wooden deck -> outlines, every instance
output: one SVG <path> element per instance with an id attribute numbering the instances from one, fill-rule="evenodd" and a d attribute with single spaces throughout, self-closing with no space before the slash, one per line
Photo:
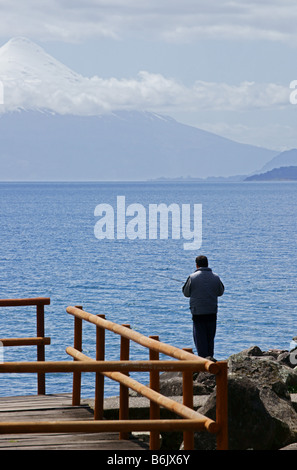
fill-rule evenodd
<path id="1" fill-rule="evenodd" d="M 135 439 L 119 440 L 119 433 L 60 433 L 56 434 L 50 433 L 48 434 L 14 434 L 0 435 L 0 451 L 5 450 L 120 450 L 127 450 L 131 451 L 148 449 L 142 442 Z M 86 403 L 79 406 L 72 406 L 72 400 L 71 395 L 64 394 L 62 395 L 37 395 L 0 398 L 0 422 L 9 421 L 39 421 L 43 420 L 47 421 L 62 420 L 93 420 L 93 411 Z"/>

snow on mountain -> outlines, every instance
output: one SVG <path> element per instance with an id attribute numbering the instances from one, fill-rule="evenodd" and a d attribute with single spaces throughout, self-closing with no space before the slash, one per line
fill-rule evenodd
<path id="1" fill-rule="evenodd" d="M 159 109 L 180 104 L 181 96 L 184 96 L 183 100 L 189 100 L 187 89 L 161 75 L 140 71 L 137 78 L 125 79 L 110 78 L 106 79 L 96 76 L 89 78 L 76 73 L 45 52 L 42 48 L 26 38 L 13 38 L 0 48 L 0 79 L 4 84 L 4 106 L 0 106 L 0 111 L 4 112 L 17 109 L 45 109 L 61 114 L 96 115 L 121 109 L 137 110 L 142 109 Z"/>
<path id="2" fill-rule="evenodd" d="M 76 73 L 48 54 L 38 45 L 26 38 L 18 37 L 10 40 L 0 48 L 0 73 L 3 81 L 16 80 L 39 82 L 39 81 L 50 82 L 55 82 L 63 80 L 68 82 L 76 82 L 84 78 Z"/>
<path id="3" fill-rule="evenodd" d="M 4 106 L 1 107 L 0 111 L 5 112 L 20 109 L 46 109 L 53 112 L 61 113 L 90 114 L 103 111 L 104 107 L 100 106 L 94 80 L 86 78 L 73 71 L 47 53 L 38 45 L 26 38 L 18 37 L 10 40 L 0 48 L 0 78 L 4 86 Z"/>

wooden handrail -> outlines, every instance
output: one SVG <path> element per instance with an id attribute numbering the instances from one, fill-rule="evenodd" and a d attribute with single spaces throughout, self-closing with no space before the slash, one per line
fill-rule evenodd
<path id="1" fill-rule="evenodd" d="M 112 372 L 102 372 L 105 376 L 126 386 L 141 394 L 143 396 L 176 413 L 185 418 L 192 419 L 204 419 L 207 424 L 206 428 L 209 428 L 210 423 L 214 423 L 214 421 L 209 419 L 189 408 L 159 393 L 129 377 L 121 372 L 114 371 Z M 79 361 L 90 361 L 91 359 L 87 356 L 78 351 L 76 351 L 72 348 L 67 348 L 68 352 Z"/>
<path id="2" fill-rule="evenodd" d="M 145 397 L 181 416 L 183 420 L 140 420 L 102 421 L 92 425 L 89 421 L 75 422 L 28 422 L 0 423 L 0 432 L 5 434 L 23 432 L 99 432 L 115 430 L 125 432 L 138 430 L 142 431 L 180 430 L 184 431 L 205 430 L 211 433 L 216 433 L 220 430 L 218 424 L 213 420 L 170 398 L 166 397 L 159 393 L 118 371 L 120 369 L 126 372 L 130 371 L 183 370 L 197 370 L 197 361 L 99 361 L 93 360 L 73 348 L 69 347 L 66 351 L 76 358 L 78 362 L 63 361 L 33 362 L 10 362 L 0 364 L 0 373 L 25 373 L 46 372 L 51 373 L 70 372 L 100 372 L 105 376 L 125 385 L 140 393 Z"/>
<path id="3" fill-rule="evenodd" d="M 173 429 L 177 431 L 192 430 L 201 430 L 205 429 L 205 420 L 197 419 L 169 419 L 165 420 L 127 420 L 121 421 L 117 420 L 87 421 L 69 421 L 65 420 L 61 421 L 45 422 L 28 421 L 22 422 L 0 422 L 0 434 L 31 433 L 50 433 L 83 432 L 93 433 L 104 432 L 129 431 L 129 432 L 158 430 L 159 431 L 172 431 Z"/>
<path id="4" fill-rule="evenodd" d="M 32 361 L 10 362 L 0 363 L 0 373 L 35 373 L 33 372 L 48 373 L 99 372 L 108 372 L 121 371 L 122 373 L 133 372 L 165 371 L 176 372 L 180 372 L 185 370 L 194 372 L 201 371 L 201 367 L 197 361 L 185 361 L 159 360 L 153 361 L 147 360 L 132 361 L 134 360 L 124 361 L 96 361 L 92 359 L 81 362 L 63 361 Z M 76 354 L 79 361 L 79 352 L 71 347 L 67 347 L 65 352 L 74 357 Z"/>
<path id="5" fill-rule="evenodd" d="M 2 346 L 8 347 L 9 346 L 24 346 L 41 345 L 41 344 L 45 345 L 49 345 L 50 343 L 50 338 L 48 337 L 30 337 L 28 338 L 0 338 L 0 343 L 2 343 Z"/>
<path id="6" fill-rule="evenodd" d="M 0 307 L 23 306 L 30 306 L 45 305 L 49 305 L 50 303 L 50 298 L 39 297 L 37 298 L 30 298 L 10 299 L 0 299 Z"/>
<path id="7" fill-rule="evenodd" d="M 227 430 L 228 426 L 227 413 L 227 362 L 215 362 L 194 355 L 192 350 L 182 350 L 176 347 L 160 342 L 157 337 L 147 337 L 129 328 L 129 325 L 120 325 L 110 321 L 106 320 L 104 315 L 94 315 L 83 310 L 82 307 L 75 307 L 69 306 L 66 310 L 69 314 L 73 315 L 75 319 L 75 325 L 77 325 L 77 320 L 80 320 L 80 328 L 82 328 L 82 320 L 95 324 L 97 328 L 97 340 L 100 336 L 99 331 L 108 330 L 121 336 L 121 339 L 131 340 L 149 349 L 151 358 L 152 352 L 164 354 L 179 360 L 177 361 L 182 366 L 181 370 L 183 373 L 183 404 L 187 408 L 193 406 L 193 370 L 188 369 L 186 364 L 194 363 L 196 370 L 209 372 L 216 375 L 217 396 L 216 419 L 213 423 L 212 428 L 217 435 L 217 449 L 228 449 L 228 435 Z M 174 410 L 176 406 L 176 402 L 169 401 L 157 391 L 136 382 L 124 375 L 124 369 L 118 369 L 118 371 L 112 372 L 108 371 L 100 372 L 104 376 L 117 381 L 121 384 L 120 389 L 120 407 L 128 408 L 128 395 L 126 391 L 129 387 L 135 390 L 142 395 L 147 397 L 159 407 L 161 403 L 165 407 Z M 80 350 L 68 347 L 65 351 L 72 356 L 75 361 L 81 361 L 86 364 L 91 359 L 81 353 L 82 345 L 80 342 Z M 193 449 L 194 443 L 194 435 L 193 431 L 184 431 L 184 449 L 187 450 Z M 101 402 L 100 409 L 102 409 L 102 402 L 104 395 L 104 387 L 102 382 L 101 387 L 101 392 L 97 391 L 95 401 L 95 413 L 100 420 L 103 416 L 96 412 L 98 396 L 101 397 Z M 151 430 L 150 449 L 158 449 L 156 433 L 154 439 Z M 104 346 L 96 341 L 96 351 Z M 82 336 L 82 330 L 76 331 L 75 327 L 75 331 L 80 339 Z M 80 391 L 72 391 L 79 400 L 80 395 Z M 126 412 L 120 411 L 120 416 L 126 418 Z M 101 340 L 105 337 L 101 334 Z M 122 432 L 120 436 L 125 435 Z M 168 361 L 172 363 L 176 361 Z M 150 363 L 155 362 L 150 360 Z"/>
<path id="8" fill-rule="evenodd" d="M 192 353 L 186 351 L 170 345 L 166 344 L 128 328 L 122 325 L 117 324 L 75 307 L 67 307 L 66 309 L 67 313 L 71 314 L 86 321 L 125 337 L 149 349 L 154 350 L 179 360 L 195 360 L 203 366 L 203 370 L 216 374 L 219 369 L 216 363 L 206 359 L 196 356 Z"/>
<path id="9" fill-rule="evenodd" d="M 94 372 L 96 377 L 94 422 L 87 421 L 71 422 L 62 421 L 48 422 L 0 422 L 0 433 L 34 432 L 93 432 L 118 431 L 121 438 L 125 438 L 128 432 L 150 430 L 150 450 L 158 449 L 160 431 L 184 431 L 184 450 L 193 449 L 195 431 L 204 430 L 217 435 L 217 449 L 228 449 L 227 422 L 227 362 L 214 362 L 197 356 L 190 350 L 183 350 L 161 342 L 157 336 L 147 337 L 133 330 L 127 325 L 120 325 L 106 320 L 104 315 L 94 315 L 84 311 L 81 307 L 67 307 L 67 312 L 75 317 L 74 347 L 67 347 L 66 351 L 75 361 L 45 361 L 41 354 L 36 361 L 0 363 L 0 373 L 35 373 L 44 377 L 46 373 L 73 373 L 73 404 L 80 404 L 81 372 Z M 193 372 L 206 371 L 216 375 L 217 395 L 216 420 L 211 419 L 193 410 Z M 120 421 L 103 420 L 104 377 L 117 381 L 120 385 L 120 403 L 122 408 Z M 0 306 L 18 306 L 33 300 L 37 303 L 38 333 L 36 338 L 19 338 L 3 339 L 7 346 L 10 342 L 33 344 L 44 347 L 48 339 L 44 337 L 43 316 L 44 298 L 32 299 L 0 300 Z M 163 395 L 159 391 L 159 371 L 181 371 L 183 375 L 183 404 Z M 150 400 L 151 406 L 151 420 L 129 420 L 127 414 L 129 396 L 127 392 L 129 387 Z M 82 319 L 96 325 L 96 359 L 92 359 L 82 353 Z M 119 361 L 105 361 L 105 329 L 121 335 L 121 356 Z M 149 349 L 150 360 L 129 360 L 129 340 L 131 340 Z M 131 378 L 128 372 L 150 372 L 150 385 L 144 385 Z M 179 415 L 182 419 L 160 419 L 159 412 L 161 406 Z M 159 352 L 174 359 L 166 360 L 159 360 Z M 23 305 L 32 305 L 31 302 Z"/>

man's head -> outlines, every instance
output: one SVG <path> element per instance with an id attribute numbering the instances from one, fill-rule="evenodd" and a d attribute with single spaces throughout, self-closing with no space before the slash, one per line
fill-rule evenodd
<path id="1" fill-rule="evenodd" d="M 196 264 L 197 268 L 202 267 L 208 267 L 208 258 L 206 256 L 202 255 L 196 257 Z"/>

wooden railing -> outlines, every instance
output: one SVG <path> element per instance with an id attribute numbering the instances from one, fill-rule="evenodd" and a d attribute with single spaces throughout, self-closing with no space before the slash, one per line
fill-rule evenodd
<path id="1" fill-rule="evenodd" d="M 37 361 L 45 361 L 45 345 L 50 345 L 50 338 L 44 336 L 44 306 L 50 304 L 50 298 L 37 297 L 39 298 L 6 299 L 0 299 L 0 307 L 13 307 L 36 306 L 36 337 L 22 338 L 0 338 L 0 341 L 3 347 L 14 346 L 37 346 Z M 45 375 L 42 373 L 38 373 L 37 380 L 37 394 L 45 394 Z"/>
<path id="2" fill-rule="evenodd" d="M 0 423 L 0 433 L 35 432 L 105 432 L 116 431 L 120 433 L 120 439 L 126 439 L 130 431 L 150 431 L 150 450 L 159 449 L 159 432 L 164 431 L 183 431 L 184 450 L 194 449 L 194 432 L 205 430 L 216 435 L 217 449 L 228 449 L 227 406 L 227 362 L 213 362 L 196 356 L 191 352 L 160 342 L 158 337 L 147 337 L 133 330 L 127 325 L 120 325 L 106 320 L 103 315 L 96 315 L 86 312 L 80 307 L 67 307 L 67 312 L 74 316 L 74 346 L 65 348 L 74 361 L 61 361 L 13 362 L 0 364 L 0 373 L 16 372 L 21 373 L 73 373 L 73 386 L 72 405 L 79 405 L 81 398 L 81 373 L 86 372 L 95 372 L 95 380 L 94 421 L 28 422 Z M 193 410 L 193 372 L 205 371 L 216 375 L 216 420 L 211 419 Z M 180 403 L 159 393 L 159 375 L 160 371 L 181 371 L 183 375 L 183 403 Z M 104 386 L 104 377 L 117 381 L 120 385 L 119 420 L 103 420 Z M 150 419 L 144 420 L 129 419 L 129 387 L 150 400 Z M 82 324 L 83 320 L 96 325 L 96 358 L 92 359 L 82 353 Z M 120 361 L 105 361 L 105 329 L 121 336 Z M 130 341 L 136 342 L 149 350 L 149 359 L 138 361 L 129 360 Z M 143 385 L 130 377 L 128 372 L 150 372 L 150 385 Z M 169 409 L 183 419 L 160 419 L 160 406 Z M 169 356 L 175 360 L 159 360 L 159 353 Z"/>
<path id="3" fill-rule="evenodd" d="M 65 351 L 77 361 L 88 361 L 93 360 L 82 353 L 82 324 L 83 320 L 96 325 L 96 361 L 105 361 L 105 329 L 121 336 L 120 349 L 120 360 L 115 371 L 102 371 L 96 374 L 95 384 L 94 417 L 99 420 L 103 418 L 104 382 L 104 376 L 120 383 L 119 414 L 119 420 L 129 420 L 129 387 L 150 400 L 150 420 L 160 420 L 160 405 L 186 419 L 199 420 L 200 424 L 204 423 L 204 429 L 217 435 L 217 449 L 228 449 L 227 398 L 227 362 L 214 362 L 194 355 L 191 350 L 180 349 L 170 345 L 160 342 L 157 336 L 148 337 L 130 329 L 130 325 L 121 325 L 106 320 L 104 315 L 96 315 L 86 312 L 80 307 L 67 307 L 67 312 L 74 316 L 74 347 L 67 347 Z M 211 420 L 193 410 L 193 372 L 205 371 L 216 375 L 216 421 Z M 183 405 L 159 393 L 159 371 L 177 370 L 183 372 Z M 129 361 L 130 340 L 149 349 L 149 361 Z M 133 370 L 150 371 L 150 381 L 149 386 L 145 386 L 125 375 Z M 73 379 L 73 405 L 80 405 L 81 372 L 75 372 Z M 194 448 L 194 430 L 184 432 L 184 446 L 185 450 Z M 150 449 L 157 449 L 159 444 L 159 431 L 151 431 L 150 438 Z M 172 357 L 179 361 L 159 361 L 159 353 Z M 120 433 L 120 438 L 123 439 L 127 437 L 128 428 Z"/>

